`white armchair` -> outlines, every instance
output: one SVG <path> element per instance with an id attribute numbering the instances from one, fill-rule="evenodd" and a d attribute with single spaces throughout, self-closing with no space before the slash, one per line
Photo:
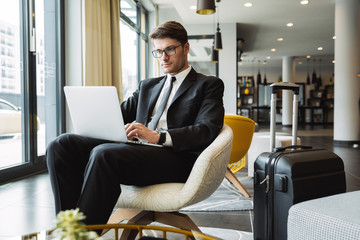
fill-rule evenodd
<path id="1" fill-rule="evenodd" d="M 115 224 L 125 220 L 129 220 L 128 224 L 137 224 L 146 225 L 152 222 L 158 222 L 180 228 L 182 229 L 200 231 L 194 222 L 186 215 L 178 212 L 182 208 L 199 202 L 209 197 L 219 187 L 225 176 L 231 152 L 233 135 L 231 128 L 224 124 L 223 129 L 217 137 L 200 155 L 196 161 L 186 183 L 169 183 L 153 185 L 145 187 L 140 187 L 121 185 L 122 193 L 116 205 L 118 209 L 109 219 L 108 224 Z M 135 238 L 137 232 L 128 231 L 124 231 L 121 239 L 130 239 Z"/>

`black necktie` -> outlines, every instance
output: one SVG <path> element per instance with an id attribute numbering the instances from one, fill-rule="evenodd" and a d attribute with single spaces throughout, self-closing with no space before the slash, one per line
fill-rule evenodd
<path id="1" fill-rule="evenodd" d="M 155 130 L 159 121 L 159 120 L 163 113 L 168 101 L 168 99 L 172 90 L 173 82 L 177 79 L 174 77 L 172 77 L 170 83 L 169 87 L 166 92 L 165 92 L 157 109 L 148 126 L 150 129 Z"/>

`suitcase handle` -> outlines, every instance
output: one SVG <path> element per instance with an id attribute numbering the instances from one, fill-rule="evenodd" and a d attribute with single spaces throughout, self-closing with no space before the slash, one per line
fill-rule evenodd
<path id="1" fill-rule="evenodd" d="M 312 149 L 312 146 L 296 145 L 289 145 L 291 146 L 282 147 L 274 148 L 274 150 L 272 151 L 277 152 L 283 152 L 288 149 L 298 149 L 298 148 L 306 150 Z"/>
<path id="2" fill-rule="evenodd" d="M 271 108 L 270 121 L 270 151 L 274 151 L 275 146 L 276 128 L 276 106 L 277 98 L 276 96 L 277 90 L 281 89 L 288 90 L 292 90 L 294 95 L 293 98 L 293 114 L 292 119 L 293 117 L 292 132 L 292 145 L 296 145 L 297 144 L 297 140 L 298 108 L 299 86 L 299 85 L 293 83 L 287 82 L 284 82 L 280 83 L 274 83 L 270 85 L 271 91 L 272 91 L 271 98 L 271 103 L 270 110 Z"/>
<path id="3" fill-rule="evenodd" d="M 299 85 L 293 83 L 287 82 L 283 82 L 281 83 L 274 83 L 270 85 L 270 86 L 272 93 L 277 93 L 277 90 L 281 89 L 288 90 L 292 90 L 295 95 L 299 95 Z"/>

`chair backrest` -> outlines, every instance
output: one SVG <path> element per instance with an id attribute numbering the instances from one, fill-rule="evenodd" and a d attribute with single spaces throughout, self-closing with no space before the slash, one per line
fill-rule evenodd
<path id="1" fill-rule="evenodd" d="M 236 115 L 226 114 L 224 118 L 224 123 L 233 129 L 233 138 L 232 149 L 229 164 L 234 163 L 238 161 L 243 158 L 243 157 L 247 152 L 251 144 L 253 136 L 255 129 L 255 122 L 247 117 Z"/>
<path id="2" fill-rule="evenodd" d="M 223 129 L 217 137 L 200 155 L 197 159 L 189 176 L 181 192 L 181 196 L 192 196 L 185 205 L 193 204 L 201 201 L 209 197 L 220 185 L 224 179 L 230 157 L 232 145 L 233 133 L 232 129 L 224 123 Z"/>

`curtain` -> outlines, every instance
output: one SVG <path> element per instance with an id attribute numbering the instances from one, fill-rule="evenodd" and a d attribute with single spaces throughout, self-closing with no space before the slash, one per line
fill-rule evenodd
<path id="1" fill-rule="evenodd" d="M 85 27 L 85 54 L 84 52 L 85 60 L 85 86 L 114 86 L 117 88 L 120 100 L 122 102 L 122 88 L 121 65 L 120 29 L 120 13 L 119 0 L 85 0 L 85 19 L 84 23 Z"/>

